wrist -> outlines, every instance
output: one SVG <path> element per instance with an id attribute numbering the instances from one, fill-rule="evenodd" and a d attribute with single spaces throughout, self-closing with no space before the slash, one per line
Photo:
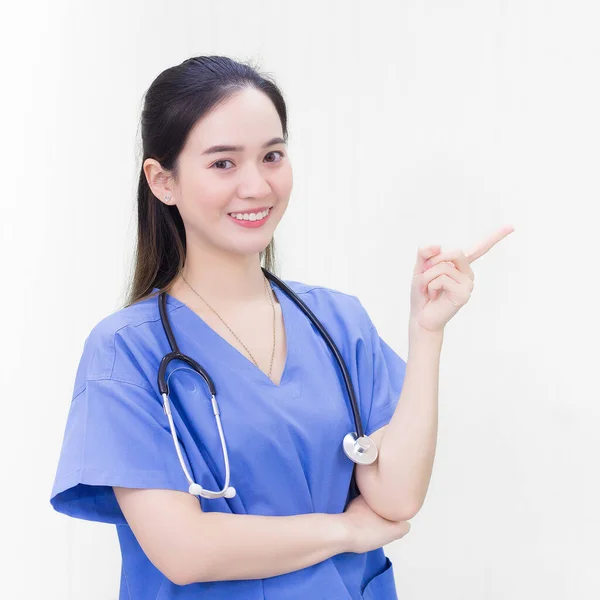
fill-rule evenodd
<path id="1" fill-rule="evenodd" d="M 425 329 L 412 320 L 409 320 L 409 339 L 425 343 L 439 344 L 443 341 L 444 333 L 444 329 L 434 331 Z"/>

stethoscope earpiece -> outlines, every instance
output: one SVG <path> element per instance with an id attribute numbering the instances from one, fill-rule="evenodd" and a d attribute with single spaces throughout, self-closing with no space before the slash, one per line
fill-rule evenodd
<path id="1" fill-rule="evenodd" d="M 189 487 L 189 493 L 193 495 L 200 496 L 202 495 L 203 489 L 199 484 L 195 483 L 191 483 Z"/>
<path id="2" fill-rule="evenodd" d="M 200 496 L 213 499 L 219 497 L 224 497 L 229 499 L 235 497 L 237 493 L 236 489 L 232 486 L 228 486 L 224 492 L 209 492 L 209 496 L 202 486 L 196 483 L 191 483 L 188 490 L 191 495 Z"/>

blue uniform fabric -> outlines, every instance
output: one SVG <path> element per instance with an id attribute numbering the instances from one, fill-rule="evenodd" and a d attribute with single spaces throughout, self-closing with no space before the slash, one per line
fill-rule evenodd
<path id="1" fill-rule="evenodd" d="M 115 524 L 123 558 L 119 600 L 165 599 L 324 600 L 396 600 L 393 566 L 382 548 L 363 554 L 343 553 L 298 571 L 264 579 L 197 583 L 180 586 L 170 581 L 149 561 L 130 529 L 116 500 L 112 486 L 188 491 L 188 484 L 177 457 L 157 386 L 159 360 L 170 351 L 155 295 L 101 319 L 87 337 L 79 364 L 50 502 L 56 511 L 78 518 Z M 316 512 L 333 513 L 345 511 L 353 464 L 344 454 L 341 441 L 348 432 L 356 430 L 338 362 L 313 324 L 287 295 L 271 282 L 282 309 L 287 339 L 287 359 L 281 381 L 277 386 L 253 362 L 208 326 L 191 308 L 169 295 L 166 301 L 170 322 L 181 351 L 202 364 L 215 383 L 231 466 L 231 482 L 238 494 L 232 499 L 200 499 L 202 510 L 230 513 L 281 516 Z M 357 297 L 329 288 L 284 280 L 308 305 L 337 345 L 351 376 L 367 436 L 390 421 L 404 381 L 406 362 L 383 340 Z M 174 360 L 168 370 L 172 411 L 186 465 L 195 481 L 212 490 L 221 489 L 225 477 L 222 452 L 206 383 L 184 363 Z"/>

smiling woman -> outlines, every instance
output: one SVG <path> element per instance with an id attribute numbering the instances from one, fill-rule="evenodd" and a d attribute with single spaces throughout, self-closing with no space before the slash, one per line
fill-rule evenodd
<path id="1" fill-rule="evenodd" d="M 142 119 L 143 156 L 138 189 L 137 251 L 130 296 L 125 307 L 101 320 L 86 338 L 77 373 L 51 503 L 56 510 L 74 517 L 116 524 L 123 561 L 120 598 L 288 600 L 311 598 L 393 600 L 396 596 L 392 565 L 381 547 L 407 533 L 410 525 L 381 518 L 352 486 L 354 465 L 342 450 L 342 439 L 353 429 L 356 404 L 368 436 L 389 422 L 403 386 L 406 363 L 381 339 L 357 297 L 322 286 L 284 280 L 320 321 L 341 353 L 356 394 L 350 410 L 336 361 L 298 305 L 273 286 L 275 229 L 286 211 L 294 182 L 287 144 L 287 111 L 278 86 L 249 66 L 221 56 L 192 58 L 159 74 L 146 93 Z M 210 373 L 214 390 L 190 367 L 195 361 Z M 172 361 L 163 363 L 175 337 L 180 343 Z M 172 330 L 170 335 L 161 322 L 165 312 Z M 159 372 L 164 363 L 168 392 Z"/>
<path id="2" fill-rule="evenodd" d="M 186 262 L 185 273 L 194 287 L 206 287 L 214 269 L 222 273 L 223 265 L 213 265 L 209 274 L 207 262 L 203 258 L 208 253 L 235 253 L 239 257 L 233 265 L 238 272 L 241 267 L 245 274 L 237 273 L 237 297 L 262 293 L 262 275 L 255 270 L 263 254 L 272 254 L 274 230 L 285 213 L 293 185 L 292 166 L 287 150 L 286 112 L 281 101 L 266 81 L 256 85 L 249 85 L 248 81 L 238 80 L 235 86 L 213 106 L 207 107 L 202 118 L 190 114 L 193 124 L 178 156 L 171 161 L 154 158 L 158 153 L 149 153 L 143 164 L 144 177 L 156 198 L 168 197 L 173 219 L 181 219 L 185 234 L 186 256 L 180 256 L 180 262 Z M 183 295 L 185 286 L 177 275 L 185 271 L 182 267 L 165 283 L 175 295 Z M 268 218 L 235 220 L 230 213 L 258 213 L 270 207 Z M 222 290 L 229 299 L 233 290 Z M 244 229 L 253 233 L 240 236 Z M 241 285 L 241 281 L 248 281 L 249 285 Z M 265 264 L 268 270 L 274 265 Z M 221 304 L 215 296 L 215 304 Z"/>

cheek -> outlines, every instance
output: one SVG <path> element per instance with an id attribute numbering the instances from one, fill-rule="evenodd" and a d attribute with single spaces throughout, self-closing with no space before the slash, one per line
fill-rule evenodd
<path id="1" fill-rule="evenodd" d="M 216 222 L 226 214 L 227 201 L 223 200 L 223 196 L 208 196 L 204 192 L 201 196 L 189 197 L 185 199 L 185 206 L 179 205 L 179 209 L 183 220 L 197 228 L 201 229 L 213 227 Z"/>
<path id="2" fill-rule="evenodd" d="M 293 173 L 291 164 L 287 163 L 285 167 L 278 173 L 272 184 L 274 192 L 282 199 L 283 199 L 290 195 L 293 185 Z"/>
<path id="3" fill-rule="evenodd" d="M 222 186 L 213 186 L 209 187 L 204 187 L 198 191 L 195 202 L 196 211 L 205 218 L 217 217 L 224 212 L 231 202 L 231 190 L 228 188 L 222 188 Z"/>

